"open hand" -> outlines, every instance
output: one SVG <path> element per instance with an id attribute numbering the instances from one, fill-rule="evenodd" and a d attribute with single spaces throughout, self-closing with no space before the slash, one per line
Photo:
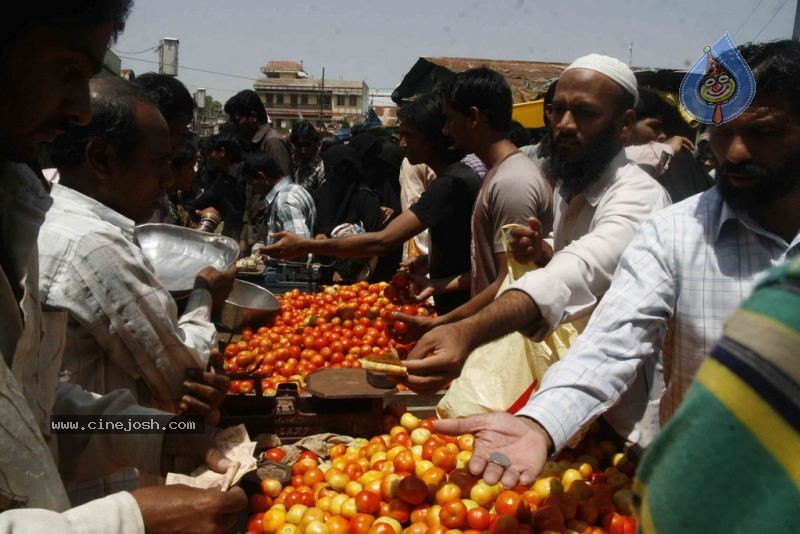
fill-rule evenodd
<path id="1" fill-rule="evenodd" d="M 473 475 L 482 477 L 489 486 L 501 482 L 505 488 L 513 488 L 519 484 L 530 486 L 541 471 L 552 445 L 550 438 L 546 431 L 533 420 L 514 416 L 504 412 L 483 414 L 460 419 L 447 419 L 434 421 L 433 425 L 436 432 L 449 435 L 472 433 L 475 437 L 473 454 L 467 466 Z M 489 461 L 491 453 L 501 453 L 511 462 L 507 468 Z"/>
<path id="2" fill-rule="evenodd" d="M 292 233 L 284 231 L 280 231 L 269 235 L 275 241 L 271 244 L 259 248 L 258 255 L 267 256 L 280 259 L 287 259 L 294 258 L 309 251 L 303 246 L 304 238 Z"/>

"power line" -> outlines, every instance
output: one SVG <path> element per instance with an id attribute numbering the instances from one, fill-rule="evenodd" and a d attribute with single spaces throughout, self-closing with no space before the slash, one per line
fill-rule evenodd
<path id="1" fill-rule="evenodd" d="M 752 40 L 754 42 L 769 25 L 788 2 L 788 0 L 783 0 L 783 1 L 773 14 L 773 15 L 765 25 Z"/>
<path id="2" fill-rule="evenodd" d="M 241 79 L 252 81 L 258 81 L 258 79 L 254 78 L 231 74 L 226 73 L 191 67 L 180 65 L 180 68 L 183 69 L 218 75 Z M 156 61 L 123 56 L 118 56 L 122 59 L 127 59 L 129 60 L 155 64 L 160 64 Z"/>
<path id="3" fill-rule="evenodd" d="M 158 49 L 160 45 L 155 45 L 157 46 L 150 47 L 140 51 L 130 52 L 122 51 L 111 48 L 113 49 L 111 50 L 117 54 L 139 54 L 151 51 L 154 51 Z"/>
<path id="4" fill-rule="evenodd" d="M 738 35 L 739 32 L 750 19 L 755 12 L 760 7 L 763 2 L 763 0 L 759 0 L 757 4 L 751 11 L 737 29 L 734 33 L 734 35 Z"/>

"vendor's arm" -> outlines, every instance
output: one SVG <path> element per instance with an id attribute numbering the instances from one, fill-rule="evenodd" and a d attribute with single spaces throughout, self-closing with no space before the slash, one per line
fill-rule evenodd
<path id="1" fill-rule="evenodd" d="M 261 248 L 259 252 L 264 255 L 280 258 L 289 258 L 308 253 L 339 257 L 364 257 L 379 256 L 387 253 L 426 228 L 426 227 L 412 211 L 405 211 L 389 223 L 388 227 L 376 232 L 369 232 L 356 235 L 322 240 L 316 239 L 304 239 L 286 232 L 275 233 L 273 237 L 278 239 L 275 243 Z"/>
<path id="2" fill-rule="evenodd" d="M 538 311 L 529 297 L 521 292 L 515 291 L 505 293 L 479 313 L 464 320 L 436 327 L 422 337 L 409 354 L 405 364 L 408 369 L 408 377 L 402 381 L 411 389 L 420 392 L 435 392 L 459 375 L 466 359 L 473 350 L 484 343 L 522 327 L 531 315 L 535 315 Z"/>
<path id="3" fill-rule="evenodd" d="M 395 336 L 400 342 L 409 343 L 419 339 L 432 329 L 444 325 L 452 324 L 468 318 L 473 318 L 493 302 L 501 285 L 506 276 L 508 267 L 506 254 L 495 254 L 495 260 L 499 273 L 495 281 L 463 305 L 442 316 L 433 317 L 427 316 L 414 316 L 396 312 L 392 314 L 393 319 L 405 322 L 409 328 L 407 333 L 402 336 Z M 463 279 L 454 279 L 454 284 L 461 283 Z"/>
<path id="4" fill-rule="evenodd" d="M 175 532 L 222 533 L 230 531 L 237 519 L 237 514 L 247 506 L 247 496 L 238 486 L 225 493 L 216 488 L 204 490 L 181 485 L 143 487 L 132 492 L 120 492 L 62 512 L 34 508 L 10 510 L 0 514 L 0 534 L 54 532 L 69 534 L 143 534 L 147 532 Z"/>
<path id="5" fill-rule="evenodd" d="M 656 217 L 643 223 L 640 230 L 623 255 L 610 288 L 597 307 L 585 331 L 574 342 L 567 355 L 549 369 L 539 390 L 517 414 L 527 416 L 539 422 L 552 438 L 556 450 L 562 448 L 570 438 L 616 403 L 634 381 L 644 360 L 658 357 L 666 334 L 668 322 L 674 311 L 678 292 L 674 275 L 672 234 L 666 225 L 659 230 Z"/>
<path id="6" fill-rule="evenodd" d="M 204 367 L 217 333 L 208 318 L 208 295 L 203 291 L 193 293 L 187 306 L 188 311 L 182 326 L 178 323 L 176 302 L 155 275 L 140 249 L 130 242 L 115 236 L 95 235 L 86 237 L 79 245 L 81 250 L 68 265 L 58 269 L 48 294 L 43 296 L 47 304 L 66 310 L 73 320 L 81 324 L 118 368 L 145 382 L 163 408 L 174 411 L 182 393 L 186 368 Z M 120 386 L 109 384 L 110 389 Z"/>

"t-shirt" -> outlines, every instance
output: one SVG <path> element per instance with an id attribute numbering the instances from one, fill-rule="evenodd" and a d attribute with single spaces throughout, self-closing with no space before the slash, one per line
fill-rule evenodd
<path id="1" fill-rule="evenodd" d="M 477 173 L 464 163 L 456 162 L 448 167 L 423 193 L 418 201 L 409 208 L 422 222 L 428 226 L 431 244 L 429 257 L 430 273 L 431 278 L 440 278 L 466 272 L 470 267 L 470 221 L 473 208 L 482 181 Z M 438 314 L 446 313 L 469 300 L 470 296 L 468 291 L 439 294 L 434 299 Z"/>
<path id="2" fill-rule="evenodd" d="M 525 224 L 528 217 L 537 217 L 542 223 L 544 235 L 548 235 L 552 228 L 553 219 L 552 204 L 552 189 L 535 163 L 518 149 L 486 173 L 477 199 L 472 220 L 472 265 L 471 290 L 473 296 L 479 293 L 497 279 L 498 273 L 494 259 L 495 254 L 504 252 L 502 237 L 502 226 L 512 223 Z"/>

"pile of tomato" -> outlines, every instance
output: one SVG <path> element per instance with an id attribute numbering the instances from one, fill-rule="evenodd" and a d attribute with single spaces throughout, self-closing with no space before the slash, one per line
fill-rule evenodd
<path id="1" fill-rule="evenodd" d="M 399 305 L 393 303 L 382 294 L 389 284 L 360 282 L 353 285 L 339 286 L 327 286 L 319 293 L 302 292 L 296 289 L 279 296 L 281 306 L 280 311 L 271 324 L 254 329 L 247 328 L 241 331 L 241 340 L 227 344 L 224 353 L 224 372 L 231 375 L 246 374 L 254 378 L 232 380 L 231 393 L 251 393 L 259 380 L 263 394 L 274 394 L 278 384 L 289 381 L 298 382 L 302 387 L 307 374 L 320 368 L 358 368 L 362 357 L 369 354 L 386 352 L 392 348 L 405 348 L 391 339 L 390 332 L 405 333 L 408 327 L 401 321 L 391 321 L 388 315 L 397 310 L 410 315 L 432 315 L 431 308 L 426 305 L 412 304 Z"/>
<path id="2" fill-rule="evenodd" d="M 248 532 L 274 534 L 436 534 L 448 532 L 478 533 L 545 532 L 551 533 L 572 531 L 582 534 L 633 534 L 636 529 L 631 481 L 636 466 L 609 441 L 595 440 L 591 435 L 579 446 L 546 463 L 541 474 L 532 485 L 503 490 L 499 484 L 491 486 L 468 472 L 466 465 L 472 453 L 474 437 L 469 434 L 453 437 L 438 434 L 432 431 L 432 419 L 420 419 L 407 412 L 388 433 L 368 439 L 356 439 L 349 447 L 339 443 L 329 449 L 327 457 L 321 458 L 311 451 L 304 451 L 293 465 L 291 484 L 282 485 L 277 479 L 266 478 L 261 481 L 261 492 L 251 496 Z M 266 453 L 270 459 L 281 461 L 282 449 L 272 449 Z"/>

